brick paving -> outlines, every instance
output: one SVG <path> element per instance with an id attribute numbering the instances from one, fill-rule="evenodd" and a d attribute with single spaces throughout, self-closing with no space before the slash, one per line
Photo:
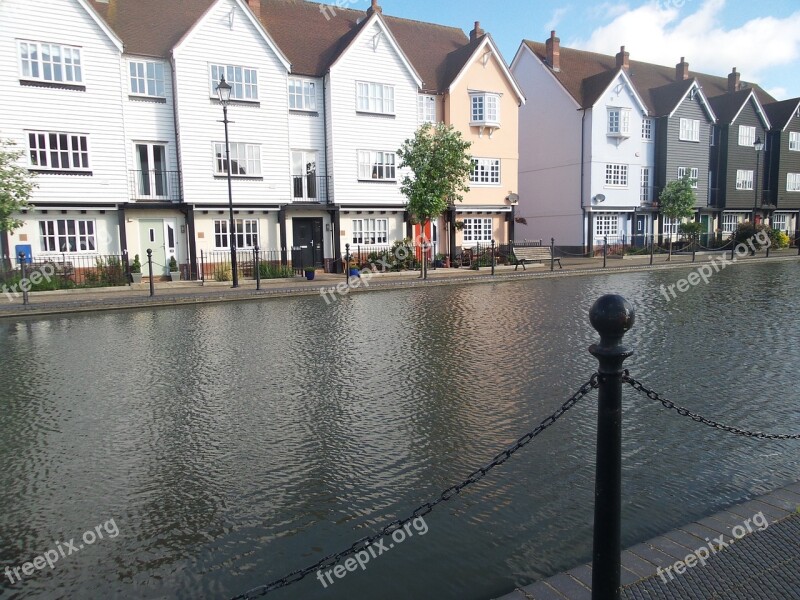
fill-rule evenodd
<path id="1" fill-rule="evenodd" d="M 622 584 L 621 599 L 626 600 L 729 600 L 800 600 L 800 482 L 764 495 L 628 549 L 622 553 Z M 514 591 L 498 600 L 591 600 L 591 565 L 588 564 Z M 679 567 L 680 574 L 673 569 L 668 572 L 663 571 L 691 555 L 701 556 L 700 548 L 706 548 L 722 535 L 729 546 L 716 545 L 704 564 L 698 562 L 689 568 Z M 731 544 L 735 536 L 733 530 L 761 512 L 770 524 L 767 528 L 754 526 L 753 530 Z M 741 537 L 742 528 L 736 531 Z"/>

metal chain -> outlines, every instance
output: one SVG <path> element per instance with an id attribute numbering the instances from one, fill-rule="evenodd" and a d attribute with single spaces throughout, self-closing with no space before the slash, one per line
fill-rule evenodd
<path id="1" fill-rule="evenodd" d="M 674 410 L 680 415 L 689 417 L 696 422 L 702 423 L 711 427 L 729 432 L 738 435 L 754 438 L 776 440 L 800 439 L 800 434 L 771 434 L 760 432 L 752 432 L 735 427 L 722 424 L 694 413 L 668 400 L 663 398 L 656 392 L 648 388 L 638 381 L 631 377 L 628 370 L 625 370 L 622 380 L 634 389 L 643 393 L 649 398 L 661 403 L 665 408 Z"/>
<path id="2" fill-rule="evenodd" d="M 462 482 L 446 489 L 433 501 L 425 503 L 413 511 L 409 517 L 393 521 L 374 534 L 357 540 L 346 550 L 328 555 L 313 565 L 293 572 L 268 584 L 257 587 L 231 600 L 247 600 L 263 596 L 270 592 L 298 582 L 310 574 L 324 567 L 338 563 L 344 558 L 355 554 L 381 538 L 388 536 L 413 520 L 428 514 L 438 505 L 451 499 L 467 487 L 481 480 L 494 468 L 504 463 L 515 453 L 552 425 L 594 389 L 598 387 L 598 376 L 596 372 L 586 383 L 557 410 L 553 414 L 542 421 L 535 429 L 519 438 L 516 443 L 500 453 L 487 465 L 474 471 Z"/>

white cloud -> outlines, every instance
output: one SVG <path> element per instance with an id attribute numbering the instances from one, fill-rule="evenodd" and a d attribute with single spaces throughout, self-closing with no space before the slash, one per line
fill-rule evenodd
<path id="1" fill-rule="evenodd" d="M 800 83 L 794 65 L 800 56 L 800 10 L 784 18 L 768 17 L 755 18 L 738 26 L 726 28 L 722 21 L 726 6 L 726 0 L 705 0 L 695 9 L 683 0 L 663 0 L 649 3 L 619 15 L 606 24 L 596 28 L 586 40 L 579 40 L 570 45 L 589 50 L 611 54 L 616 53 L 621 45 L 625 45 L 632 59 L 667 65 L 675 65 L 683 55 L 693 70 L 725 76 L 735 65 L 744 80 L 760 82 L 766 77 L 776 92 L 786 92 L 785 84 L 791 84 L 796 94 L 800 94 Z"/>
<path id="2" fill-rule="evenodd" d="M 552 15 L 550 20 L 546 23 L 544 27 L 545 31 L 550 32 L 551 30 L 555 30 L 562 21 L 565 15 L 571 10 L 571 6 L 568 6 L 555 9 Z"/>

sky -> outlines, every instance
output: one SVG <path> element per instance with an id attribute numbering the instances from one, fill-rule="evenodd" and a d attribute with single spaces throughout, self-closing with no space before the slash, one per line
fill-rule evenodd
<path id="1" fill-rule="evenodd" d="M 544 42 L 554 28 L 563 46 L 595 51 L 613 55 L 624 44 L 632 59 L 673 66 L 684 56 L 692 70 L 725 77 L 735 65 L 743 80 L 758 83 L 778 100 L 800 97 L 800 2 L 796 0 L 646 0 L 589 2 L 583 0 L 387 0 L 379 0 L 385 14 L 459 27 L 468 33 L 478 19 L 483 29 L 492 34 L 507 62 L 511 62 L 523 38 Z M 371 0 L 327 0 L 326 3 L 365 11 Z"/>

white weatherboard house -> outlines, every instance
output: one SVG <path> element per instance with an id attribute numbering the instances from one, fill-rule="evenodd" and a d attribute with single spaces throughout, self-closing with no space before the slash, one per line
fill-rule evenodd
<path id="1" fill-rule="evenodd" d="M 604 236 L 619 237 L 632 235 L 635 212 L 642 207 L 641 184 L 643 171 L 652 171 L 655 163 L 655 146 L 644 135 L 643 123 L 648 119 L 648 109 L 630 79 L 628 56 L 624 49 L 616 56 L 616 69 L 597 74 L 570 91 L 556 76 L 560 71 L 559 41 L 554 31 L 546 45 L 547 60 L 540 60 L 533 42 L 523 42 L 510 67 L 528 101 L 520 110 L 520 215 L 528 224 L 517 225 L 516 239 L 555 239 L 558 245 L 581 247 L 601 244 Z M 652 232 L 652 221 L 646 226 Z"/>
<path id="2" fill-rule="evenodd" d="M 153 0 L 51 0 L 47 11 L 20 0 L 0 2 L 0 75 L 3 85 L 1 134 L 14 140 L 25 153 L 25 165 L 40 174 L 31 212 L 21 215 L 25 226 L 2 239 L 5 256 L 23 247 L 37 260 L 57 255 L 67 261 L 82 256 L 88 266 L 105 255 L 139 255 L 142 263 L 151 249 L 157 277 L 164 274 L 172 257 L 182 266 L 184 275 L 196 275 L 201 254 L 213 262 L 226 260 L 232 234 L 243 254 L 258 246 L 286 262 L 296 247 L 317 265 L 338 263 L 347 245 L 379 248 L 412 235 L 397 152 L 423 121 L 447 120 L 450 108 L 465 120 L 474 97 L 502 96 L 504 132 L 486 136 L 481 152 L 506 170 L 501 183 L 498 169 L 485 175 L 498 180 L 464 201 L 493 237 L 512 234 L 510 200 L 516 189 L 516 110 L 523 97 L 508 75 L 495 82 L 497 66 L 486 49 L 491 45 L 477 28 L 471 40 L 459 29 L 386 16 L 375 0 L 364 12 L 292 0 L 182 0 L 176 4 Z M 231 230 L 223 110 L 215 89 L 222 75 L 233 88 L 228 108 L 234 224 Z M 449 90 L 471 64 L 470 79 L 481 89 Z"/>
<path id="3" fill-rule="evenodd" d="M 46 12 L 41 5 L 21 0 L 4 0 L 0 5 L 0 83 L 4 92 L 0 98 L 0 136 L 12 140 L 25 155 L 23 164 L 37 174 L 34 201 L 36 208 L 23 215 L 24 226 L 3 239 L 3 255 L 16 255 L 20 250 L 38 257 L 56 257 L 66 253 L 93 255 L 120 253 L 116 207 L 127 198 L 126 168 L 128 159 L 123 124 L 124 99 L 121 87 L 122 41 L 83 0 L 61 0 L 48 3 Z"/>

